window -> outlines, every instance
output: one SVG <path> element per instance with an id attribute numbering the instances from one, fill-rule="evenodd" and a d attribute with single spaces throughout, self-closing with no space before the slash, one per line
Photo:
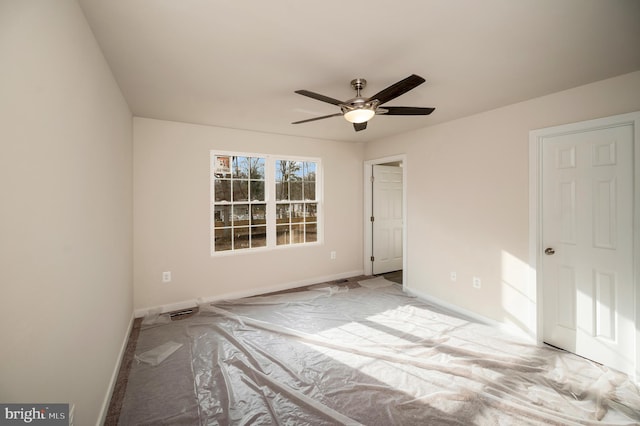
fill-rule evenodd
<path id="1" fill-rule="evenodd" d="M 316 186 L 316 163 L 307 161 L 276 160 L 275 164 L 276 178 L 276 235 L 277 245 L 293 244 L 317 241 L 317 213 Z"/>
<path id="2" fill-rule="evenodd" d="M 320 161 L 316 159 L 295 159 L 256 154 L 226 153 L 211 151 L 211 212 L 212 254 L 299 244 L 319 243 L 319 213 Z"/>
<path id="3" fill-rule="evenodd" d="M 266 215 L 265 192 L 265 158 L 242 156 L 214 156 L 214 224 L 214 251 L 221 251 L 266 246 Z"/>

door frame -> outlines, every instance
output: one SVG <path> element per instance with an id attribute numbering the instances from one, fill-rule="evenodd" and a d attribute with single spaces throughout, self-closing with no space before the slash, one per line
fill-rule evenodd
<path id="1" fill-rule="evenodd" d="M 637 384 L 640 380 L 640 112 L 633 112 L 624 114 L 551 127 L 529 131 L 529 288 L 534 287 L 536 296 L 536 341 L 540 346 L 543 342 L 543 294 L 542 271 L 538 272 L 538 265 L 542 265 L 543 248 L 542 233 L 542 142 L 545 137 L 549 137 L 600 129 L 623 125 L 631 125 L 633 129 L 633 165 L 632 174 L 634 199 L 632 203 L 633 231 L 633 244 L 632 248 L 633 270 L 635 338 L 635 365 L 633 379 Z"/>
<path id="2" fill-rule="evenodd" d="M 406 286 L 407 280 L 407 199 L 407 158 L 406 154 L 401 154 L 370 160 L 364 161 L 364 177 L 363 181 L 364 189 L 364 233 L 364 251 L 363 267 L 365 275 L 372 275 L 372 265 L 371 261 L 372 251 L 372 228 L 370 219 L 372 215 L 372 207 L 373 197 L 371 180 L 372 176 L 372 166 L 395 162 L 400 162 L 403 170 L 402 179 L 402 219 L 403 221 L 402 240 L 403 290 Z"/>

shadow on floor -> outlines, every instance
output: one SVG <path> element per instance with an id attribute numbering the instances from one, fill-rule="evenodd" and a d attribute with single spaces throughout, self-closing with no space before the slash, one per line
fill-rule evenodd
<path id="1" fill-rule="evenodd" d="M 377 275 L 382 276 L 386 279 L 393 282 L 400 284 L 403 284 L 403 271 L 401 270 L 397 270 L 399 271 L 394 271 L 382 274 Z"/>

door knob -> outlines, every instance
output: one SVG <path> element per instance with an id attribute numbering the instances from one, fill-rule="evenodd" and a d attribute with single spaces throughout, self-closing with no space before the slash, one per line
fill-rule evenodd
<path id="1" fill-rule="evenodd" d="M 549 247 L 545 249 L 544 252 L 547 255 L 551 255 L 555 254 L 555 250 L 553 248 Z"/>

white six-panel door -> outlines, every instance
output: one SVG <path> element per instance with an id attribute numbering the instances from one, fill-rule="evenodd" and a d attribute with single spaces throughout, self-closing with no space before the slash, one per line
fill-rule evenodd
<path id="1" fill-rule="evenodd" d="M 626 124 L 542 137 L 541 199 L 542 207 L 542 246 L 543 318 L 543 338 L 545 342 L 628 373 L 634 372 L 635 362 L 635 326 L 633 266 L 633 162 L 634 130 L 632 124 Z"/>
<path id="2" fill-rule="evenodd" d="M 373 274 L 379 274 L 399 270 L 403 268 L 403 244 L 402 240 L 403 228 L 403 216 L 402 209 L 403 185 L 402 180 L 403 172 L 402 167 L 373 165 L 373 210 L 372 235 L 373 245 L 372 252 L 373 256 L 372 269 Z"/>

